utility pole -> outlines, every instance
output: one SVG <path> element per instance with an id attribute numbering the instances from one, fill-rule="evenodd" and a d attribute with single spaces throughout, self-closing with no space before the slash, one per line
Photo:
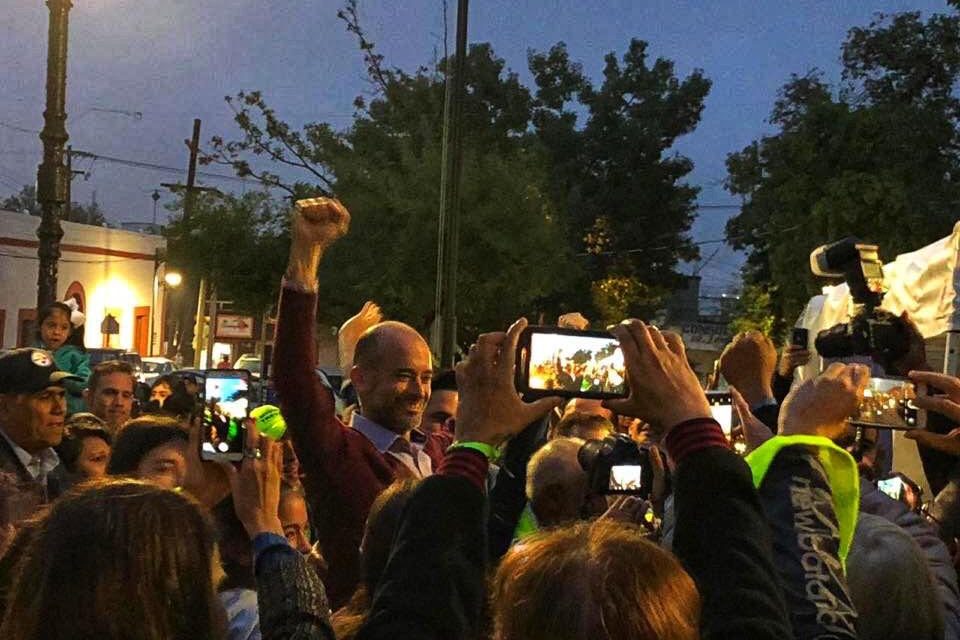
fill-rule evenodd
<path id="1" fill-rule="evenodd" d="M 193 346 L 195 331 L 195 326 L 203 315 L 202 297 L 198 301 L 195 308 L 189 303 L 200 295 L 197 274 L 184 273 L 182 299 L 179 328 L 180 334 L 178 344 L 178 349 L 185 366 L 198 366 L 197 353 Z M 194 119 L 192 136 L 189 146 L 190 150 L 186 188 L 184 199 L 184 209 L 183 218 L 184 222 L 188 222 L 192 214 L 195 201 L 195 182 L 200 133 L 201 119 Z"/>
<path id="2" fill-rule="evenodd" d="M 443 144 L 442 150 L 443 166 L 438 236 L 437 285 L 435 303 L 436 311 L 432 339 L 432 349 L 439 355 L 441 367 L 452 367 L 456 356 L 457 338 L 456 298 L 459 243 L 459 222 L 461 206 L 460 188 L 462 169 L 462 105 L 465 80 L 464 76 L 467 38 L 468 0 L 459 0 L 458 5 L 455 55 L 451 71 L 449 58 L 445 92 Z"/>
<path id="3" fill-rule="evenodd" d="M 58 263 L 61 254 L 60 247 L 63 231 L 60 222 L 68 201 L 68 183 L 70 179 L 64 160 L 64 146 L 69 138 L 65 126 L 66 114 L 65 110 L 66 74 L 69 11 L 72 7 L 71 0 L 47 0 L 49 12 L 47 70 L 46 87 L 46 107 L 44 113 L 44 126 L 40 134 L 43 145 L 43 159 L 37 171 L 37 198 L 41 208 L 41 222 L 37 231 L 39 264 L 37 286 L 37 304 L 39 308 L 57 299 L 57 285 Z"/>

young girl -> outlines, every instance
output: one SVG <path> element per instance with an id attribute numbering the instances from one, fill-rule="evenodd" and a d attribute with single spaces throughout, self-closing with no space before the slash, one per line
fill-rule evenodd
<path id="1" fill-rule="evenodd" d="M 38 315 L 38 339 L 40 347 L 53 352 L 55 363 L 60 370 L 69 372 L 82 378 L 82 381 L 64 381 L 67 392 L 67 410 L 69 414 L 85 410 L 85 404 L 81 394 L 87 385 L 87 380 L 91 372 L 89 361 L 83 342 L 83 330 L 84 316 L 76 307 L 76 302 L 72 299 L 67 302 L 54 302 L 41 309 Z"/>

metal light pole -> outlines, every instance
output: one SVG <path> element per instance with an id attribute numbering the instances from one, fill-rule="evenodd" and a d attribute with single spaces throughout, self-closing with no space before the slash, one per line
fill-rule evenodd
<path id="1" fill-rule="evenodd" d="M 444 167 L 441 177 L 441 195 L 438 237 L 438 268 L 435 304 L 437 313 L 433 328 L 432 347 L 439 355 L 441 367 L 452 367 L 455 359 L 457 334 L 456 301 L 460 210 L 461 206 L 460 188 L 462 168 L 462 104 L 465 80 L 464 76 L 467 36 L 468 0 L 458 0 L 456 47 L 452 69 L 448 66 L 445 98 L 443 144 L 442 151 Z"/>
<path id="2" fill-rule="evenodd" d="M 39 261 L 37 302 L 39 308 L 57 299 L 57 273 L 60 254 L 60 242 L 63 232 L 60 222 L 67 205 L 69 180 L 68 169 L 64 162 L 64 148 L 68 138 L 65 123 L 66 70 L 68 34 L 68 14 L 73 5 L 70 0 L 47 0 L 49 11 L 48 46 L 46 92 L 46 108 L 44 112 L 44 127 L 40 134 L 43 145 L 43 162 L 38 166 L 37 181 L 37 198 L 41 208 L 41 221 L 37 234 L 39 240 L 38 255 Z"/>

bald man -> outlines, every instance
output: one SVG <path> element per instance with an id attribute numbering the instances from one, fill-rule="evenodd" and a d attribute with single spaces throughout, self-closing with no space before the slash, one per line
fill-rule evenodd
<path id="1" fill-rule="evenodd" d="M 430 435 L 421 443 L 411 443 L 409 434 L 420 422 L 431 391 L 432 361 L 428 345 L 414 329 L 399 322 L 383 322 L 367 330 L 357 342 L 350 378 L 357 392 L 360 407 L 349 427 L 336 418 L 334 398 L 329 388 L 320 383 L 315 372 L 317 348 L 314 333 L 318 294 L 317 271 L 324 252 L 348 231 L 350 215 L 336 200 L 323 198 L 297 202 L 291 221 L 291 246 L 288 265 L 281 290 L 274 349 L 273 382 L 304 475 L 304 486 L 314 527 L 330 569 L 325 584 L 334 609 L 348 601 L 359 580 L 359 549 L 368 512 L 375 498 L 396 479 L 428 477 L 441 460 L 446 443 L 441 435 Z"/>
<path id="2" fill-rule="evenodd" d="M 566 524 L 580 518 L 588 489 L 588 477 L 578 461 L 578 452 L 584 441 L 576 438 L 557 438 L 549 442 L 532 456 L 527 466 L 527 484 L 526 491 L 529 504 L 539 527 L 544 528 Z"/>

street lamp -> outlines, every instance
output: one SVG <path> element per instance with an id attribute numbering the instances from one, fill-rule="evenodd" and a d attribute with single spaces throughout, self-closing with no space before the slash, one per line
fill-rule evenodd
<path id="1" fill-rule="evenodd" d="M 165 273 L 164 277 L 164 281 L 168 287 L 174 288 L 179 286 L 182 281 L 182 275 L 178 272 L 173 271 Z"/>
<path id="2" fill-rule="evenodd" d="M 69 174 L 64 161 L 64 147 L 68 139 L 65 123 L 66 70 L 68 31 L 68 13 L 72 5 L 70 0 L 47 0 L 49 12 L 47 72 L 46 83 L 46 109 L 44 113 L 44 127 L 40 134 L 43 145 L 43 160 L 38 168 L 37 179 L 37 199 L 41 206 L 41 221 L 37 231 L 39 241 L 38 252 L 39 263 L 38 274 L 38 308 L 56 300 L 58 262 L 60 257 L 60 243 L 63 233 L 60 221 L 67 207 Z"/>

